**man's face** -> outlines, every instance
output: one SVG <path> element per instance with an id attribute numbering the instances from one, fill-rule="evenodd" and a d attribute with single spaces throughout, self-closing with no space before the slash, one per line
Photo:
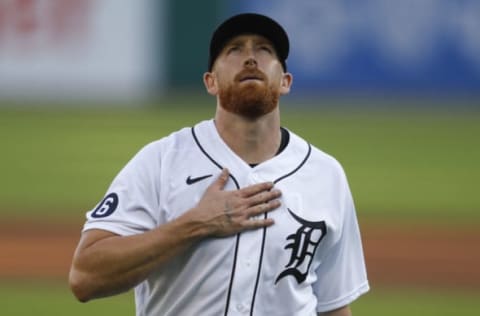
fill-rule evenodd
<path id="1" fill-rule="evenodd" d="M 252 119 L 259 117 L 271 112 L 277 107 L 280 94 L 286 93 L 284 87 L 284 79 L 285 75 L 283 69 L 273 46 L 269 40 L 259 35 L 240 35 L 231 39 L 225 46 L 215 62 L 212 71 L 213 75 L 217 81 L 218 89 L 217 93 L 219 98 L 221 107 L 230 112 Z"/>

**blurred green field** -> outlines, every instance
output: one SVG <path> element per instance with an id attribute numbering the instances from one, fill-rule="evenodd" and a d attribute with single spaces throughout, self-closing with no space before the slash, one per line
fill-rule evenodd
<path id="1" fill-rule="evenodd" d="M 480 214 L 480 196 L 477 191 L 480 174 L 480 111 L 446 111 L 372 109 L 367 111 L 353 108 L 328 109 L 308 107 L 295 108 L 287 103 L 282 114 L 283 125 L 303 136 L 318 147 L 336 157 L 346 169 L 360 217 L 407 219 L 414 215 L 417 220 L 459 221 L 464 222 L 478 221 Z M 211 103 L 199 102 L 195 108 L 179 102 L 161 106 L 132 109 L 120 108 L 90 108 L 86 110 L 75 108 L 0 108 L 0 133 L 2 140 L 0 199 L 1 217 L 32 218 L 50 216 L 57 218 L 78 219 L 102 197 L 110 182 L 123 165 L 144 145 L 184 126 L 190 126 L 200 120 L 210 118 L 215 110 Z"/>
<path id="2" fill-rule="evenodd" d="M 316 108 L 307 105 L 297 109 L 287 103 L 282 115 L 283 125 L 306 138 L 313 144 L 336 157 L 346 170 L 355 199 L 360 219 L 389 219 L 411 222 L 433 221 L 478 224 L 480 217 L 480 196 L 477 191 L 480 174 L 480 111 L 460 111 L 413 109 L 373 108 L 369 110 L 354 107 Z M 97 203 L 120 168 L 144 145 L 183 127 L 211 117 L 215 111 L 211 102 L 196 101 L 196 107 L 186 106 L 190 102 L 176 100 L 160 106 L 131 109 L 110 107 L 81 109 L 77 108 L 11 107 L 0 108 L 0 130 L 2 149 L 0 157 L 0 221 L 8 218 L 27 219 L 83 220 L 85 212 Z M 65 284 L 50 281 L 32 283 L 0 280 L 0 298 L 1 314 L 10 316 L 31 315 L 133 315 L 134 309 L 132 293 L 83 304 L 76 302 Z M 443 316 L 452 315 L 476 315 L 480 309 L 477 292 L 454 292 L 447 289 L 379 289 L 373 286 L 372 291 L 353 304 L 354 316 L 399 315 Z"/>
<path id="3" fill-rule="evenodd" d="M 129 316 L 134 315 L 134 309 L 133 292 L 105 299 L 96 300 L 83 304 L 76 301 L 64 285 L 49 283 L 36 283 L 28 285 L 20 283 L 9 283 L 0 285 L 0 303 L 2 315 L 11 316 L 24 316 L 29 315 L 44 316 L 59 315 L 78 316 L 82 315 L 97 316 L 113 315 L 120 316 Z M 353 315 L 358 316 L 450 316 L 456 315 L 469 316 L 478 315 L 480 304 L 478 300 L 478 293 L 471 293 L 453 292 L 445 290 L 431 291 L 416 289 L 375 289 L 352 304 Z"/>

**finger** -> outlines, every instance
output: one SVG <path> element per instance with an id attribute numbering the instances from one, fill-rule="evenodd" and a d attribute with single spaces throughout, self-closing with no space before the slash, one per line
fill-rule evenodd
<path id="1" fill-rule="evenodd" d="M 250 219 L 245 221 L 244 224 L 245 229 L 250 230 L 266 227 L 270 226 L 274 224 L 274 220 L 271 218 L 267 218 L 265 219 Z"/>
<path id="2" fill-rule="evenodd" d="M 280 197 L 281 195 L 281 191 L 276 189 L 268 191 L 262 192 L 261 192 L 257 194 L 250 197 L 248 201 L 249 202 L 249 206 L 253 206 L 258 204 L 265 203 L 269 201 Z"/>
<path id="3" fill-rule="evenodd" d="M 272 182 L 262 182 L 264 183 L 253 184 L 255 185 L 248 186 L 239 190 L 239 193 L 244 197 L 249 197 L 253 195 L 255 195 L 261 192 L 270 190 L 274 187 Z"/>
<path id="4" fill-rule="evenodd" d="M 265 213 L 269 212 L 277 208 L 282 204 L 279 200 L 271 200 L 271 201 L 264 203 L 258 204 L 250 208 L 250 212 L 249 216 L 252 217 Z"/>
<path id="5" fill-rule="evenodd" d="M 227 221 L 230 225 L 232 223 L 232 219 L 231 210 L 229 208 L 225 208 L 224 211 L 224 213 L 227 219 Z"/>
<path id="6" fill-rule="evenodd" d="M 223 168 L 221 172 L 217 179 L 210 185 L 209 189 L 223 190 L 228 180 L 229 176 L 229 171 L 227 168 Z"/>

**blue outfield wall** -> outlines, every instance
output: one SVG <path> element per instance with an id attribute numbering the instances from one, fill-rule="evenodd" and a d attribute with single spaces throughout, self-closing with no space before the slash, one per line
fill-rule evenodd
<path id="1" fill-rule="evenodd" d="M 259 12 L 272 16 L 285 26 L 291 38 L 291 54 L 287 62 L 290 71 L 294 76 L 293 96 L 368 96 L 380 94 L 394 97 L 400 94 L 436 96 L 470 97 L 470 101 L 480 108 L 480 39 L 480 0 L 245 0 L 241 1 L 219 0 L 200 2 L 185 0 L 143 0 L 67 1 L 68 5 L 60 1 L 39 0 L 35 1 L 5 1 L 0 3 L 0 107 L 12 100 L 20 104 L 25 100 L 34 104 L 72 102 L 82 106 L 87 103 L 114 101 L 137 105 L 138 99 L 200 91 L 206 95 L 201 75 L 207 70 L 208 46 L 211 34 L 216 25 L 233 13 L 246 12 Z"/>
<path id="2" fill-rule="evenodd" d="M 291 54 L 288 60 L 289 71 L 294 74 L 295 89 L 307 92 L 327 91 L 336 93 L 351 92 L 435 94 L 442 94 L 480 96 L 480 0 L 443 0 L 429 1 L 407 0 L 343 0 L 327 1 L 299 0 L 295 1 L 283 0 L 267 0 L 263 1 L 245 0 L 243 1 L 230 1 L 226 15 L 242 12 L 256 12 L 270 15 L 284 25 L 290 37 L 291 45 Z"/>

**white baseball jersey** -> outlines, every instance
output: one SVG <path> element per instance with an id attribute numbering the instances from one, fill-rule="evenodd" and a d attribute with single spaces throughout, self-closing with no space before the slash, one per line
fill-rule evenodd
<path id="1" fill-rule="evenodd" d="M 288 145 L 280 154 L 252 168 L 235 154 L 223 141 L 217 131 L 213 120 L 201 122 L 192 128 L 185 128 L 146 146 L 129 162 L 113 181 L 104 200 L 88 213 L 84 229 L 104 229 L 123 236 L 143 233 L 176 218 L 197 204 L 207 188 L 219 175 L 223 167 L 229 168 L 230 176 L 225 189 L 234 190 L 260 182 L 273 181 L 282 192 L 280 207 L 264 216 L 274 218 L 275 224 L 267 228 L 244 232 L 227 238 L 208 238 L 154 272 L 135 288 L 135 295 L 137 315 L 162 315 L 167 316 L 190 315 L 263 315 L 308 316 L 338 308 L 350 303 L 369 289 L 357 219 L 349 187 L 342 168 L 335 159 L 312 146 L 291 131 Z"/>

